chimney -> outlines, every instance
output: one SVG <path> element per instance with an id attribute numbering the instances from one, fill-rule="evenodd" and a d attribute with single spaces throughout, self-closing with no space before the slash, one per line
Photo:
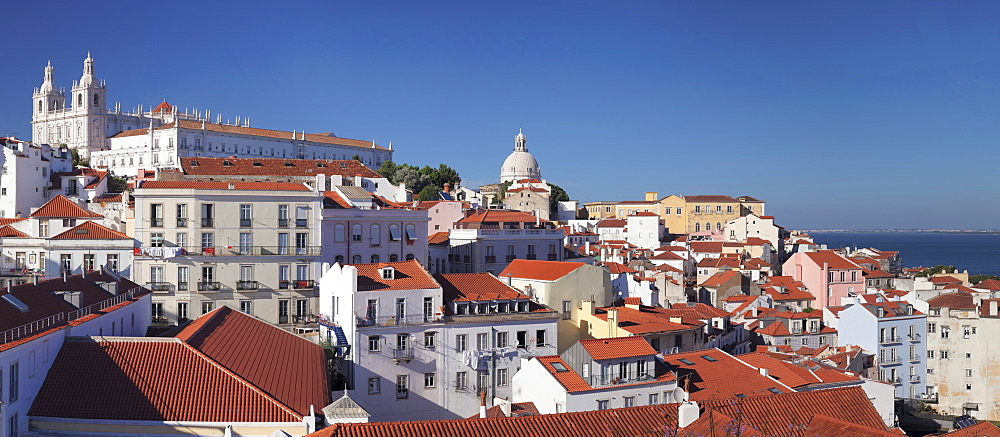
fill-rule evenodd
<path id="1" fill-rule="evenodd" d="M 499 406 L 502 412 L 505 417 L 511 417 L 512 404 L 509 400 L 505 398 L 495 397 L 494 400 L 494 404 Z"/>
<path id="2" fill-rule="evenodd" d="M 594 301 L 584 300 L 581 304 L 581 313 L 585 314 L 589 314 L 591 315 L 595 314 L 594 303 Z"/>
<path id="3" fill-rule="evenodd" d="M 759 368 L 759 370 L 760 374 L 766 377 L 770 376 L 769 375 L 769 370 L 766 368 Z"/>
<path id="4" fill-rule="evenodd" d="M 658 192 L 645 192 L 645 200 L 648 201 L 654 201 L 658 200 Z"/>
<path id="5" fill-rule="evenodd" d="M 641 302 L 638 298 L 633 299 L 631 303 L 629 302 L 629 298 L 626 298 L 626 300 L 625 307 L 631 309 L 640 310 Z M 638 302 L 635 301 L 640 301 Z"/>
<path id="6" fill-rule="evenodd" d="M 998 301 L 996 300 L 989 300 L 989 315 L 992 316 L 997 316 L 998 314 Z"/>
<path id="7" fill-rule="evenodd" d="M 618 308 L 611 308 L 607 310 L 607 320 L 609 328 L 609 335 L 612 337 L 618 337 Z"/>
<path id="8" fill-rule="evenodd" d="M 681 316 L 672 316 L 668 318 L 671 323 L 682 324 L 683 322 L 683 320 Z"/>
<path id="9" fill-rule="evenodd" d="M 694 401 L 689 401 L 681 404 L 678 408 L 678 427 L 682 429 L 688 426 L 699 418 L 700 412 L 698 404 Z"/>
<path id="10" fill-rule="evenodd" d="M 480 400 L 481 402 L 479 416 L 481 418 L 486 418 L 487 416 L 486 398 L 486 394 L 485 390 L 481 390 L 480 393 Z"/>

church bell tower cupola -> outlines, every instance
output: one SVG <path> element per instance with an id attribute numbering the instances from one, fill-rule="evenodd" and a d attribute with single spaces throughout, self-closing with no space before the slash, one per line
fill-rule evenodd
<path id="1" fill-rule="evenodd" d="M 94 61 L 88 51 L 87 57 L 84 61 L 83 73 L 80 80 L 74 84 L 72 91 L 73 99 L 73 108 L 77 111 L 83 111 L 93 113 L 103 112 L 106 105 L 105 97 L 106 91 L 104 82 L 97 79 L 94 74 Z"/>
<path id="2" fill-rule="evenodd" d="M 65 104 L 65 95 L 61 90 L 56 87 L 54 79 L 54 70 L 50 61 L 44 69 L 44 77 L 42 85 L 34 90 L 33 99 L 33 119 L 41 118 L 46 114 L 63 109 Z"/>

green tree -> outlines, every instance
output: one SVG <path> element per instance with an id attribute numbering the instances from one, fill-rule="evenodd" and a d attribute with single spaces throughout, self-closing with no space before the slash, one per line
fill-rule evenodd
<path id="1" fill-rule="evenodd" d="M 550 215 L 555 216 L 558 214 L 558 202 L 563 201 L 567 201 L 571 200 L 568 194 L 560 187 L 554 184 L 548 183 L 551 193 L 549 203 L 550 201 Z"/>
<path id="2" fill-rule="evenodd" d="M 395 174 L 399 167 L 394 162 L 390 161 L 383 161 L 378 170 L 377 171 L 380 175 L 384 177 L 391 183 L 395 184 Z"/>
<path id="3" fill-rule="evenodd" d="M 441 200 L 438 194 L 439 188 L 433 185 L 427 185 L 419 192 L 418 197 L 418 201 L 428 201 Z"/>
<path id="4" fill-rule="evenodd" d="M 983 274 L 979 275 L 970 275 L 969 279 L 969 283 L 974 285 L 986 280 L 992 279 L 995 280 L 1000 280 L 1000 276 L 994 275 L 988 275 Z"/>
<path id="5" fill-rule="evenodd" d="M 126 178 L 113 175 L 108 176 L 107 188 L 108 192 L 115 193 L 124 193 L 128 187 Z"/>
<path id="6" fill-rule="evenodd" d="M 405 166 L 397 170 L 395 176 L 395 184 L 405 184 L 407 189 L 415 193 L 419 193 L 427 186 L 431 185 L 430 177 L 416 169 L 410 166 Z"/>
<path id="7" fill-rule="evenodd" d="M 356 154 L 354 155 L 353 155 L 351 159 L 358 161 L 362 161 L 360 155 Z"/>
<path id="8" fill-rule="evenodd" d="M 78 149 L 70 149 L 70 152 L 72 159 L 74 167 L 79 166 L 86 167 L 90 166 L 89 160 L 81 158 Z"/>
<path id="9" fill-rule="evenodd" d="M 448 183 L 453 186 L 457 185 L 462 181 L 457 171 L 444 164 L 439 164 L 438 168 L 433 168 L 426 166 L 420 170 L 430 178 L 432 184 L 439 188 L 443 187 L 444 184 Z"/>
<path id="10" fill-rule="evenodd" d="M 957 271 L 957 267 L 953 266 L 937 265 L 937 266 L 926 269 L 914 275 L 916 277 L 929 277 L 933 275 L 945 272 L 950 272 Z"/>

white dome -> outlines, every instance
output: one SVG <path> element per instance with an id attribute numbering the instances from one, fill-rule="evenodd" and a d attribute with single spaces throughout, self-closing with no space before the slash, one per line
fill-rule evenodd
<path id="1" fill-rule="evenodd" d="M 531 154 L 525 151 L 513 151 L 506 159 L 503 164 L 500 177 L 501 182 L 514 181 L 525 179 L 541 179 L 540 170 L 536 160 Z"/>
<path id="2" fill-rule="evenodd" d="M 516 181 L 523 179 L 541 179 L 540 169 L 536 160 L 528 151 L 526 147 L 526 138 L 522 130 L 515 138 L 515 146 L 514 150 L 506 159 L 502 167 L 500 176 L 501 182 Z"/>

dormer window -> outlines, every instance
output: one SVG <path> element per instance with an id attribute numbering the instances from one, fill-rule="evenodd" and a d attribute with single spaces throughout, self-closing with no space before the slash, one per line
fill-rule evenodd
<path id="1" fill-rule="evenodd" d="M 395 279 L 395 269 L 392 267 L 385 267 L 381 269 L 380 268 L 380 272 L 382 279 Z"/>
<path id="2" fill-rule="evenodd" d="M 460 303 L 462 304 L 456 304 L 456 314 L 459 315 L 467 315 L 469 311 L 469 307 L 468 304 Z"/>
<path id="3" fill-rule="evenodd" d="M 262 166 L 262 163 L 259 161 L 253 161 L 252 165 L 256 167 L 258 167 Z"/>
<path id="4" fill-rule="evenodd" d="M 499 302 L 497 306 L 497 312 L 500 313 L 508 313 L 509 311 L 509 303 L 507 302 Z"/>
<path id="5" fill-rule="evenodd" d="M 885 316 L 885 312 L 884 308 L 880 307 L 878 307 L 877 310 L 877 317 L 881 317 L 880 318 Z"/>
<path id="6" fill-rule="evenodd" d="M 223 166 L 229 167 L 233 165 L 229 160 L 223 160 L 222 165 L 223 163 Z"/>

